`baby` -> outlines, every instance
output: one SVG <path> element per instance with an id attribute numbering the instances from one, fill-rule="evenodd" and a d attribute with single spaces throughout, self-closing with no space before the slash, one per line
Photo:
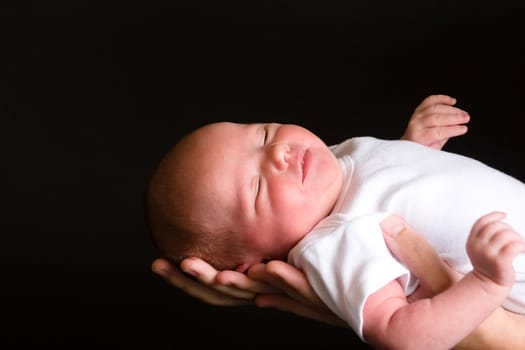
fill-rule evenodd
<path id="1" fill-rule="evenodd" d="M 153 238 L 164 255 L 176 261 L 189 256 L 203 258 L 219 269 L 245 270 L 250 266 L 265 260 L 284 259 L 302 269 L 317 293 L 333 312 L 346 321 L 362 339 L 377 347 L 407 349 L 411 347 L 450 348 L 475 328 L 499 305 L 520 313 L 525 313 L 525 261 L 519 253 L 525 251 L 525 241 L 513 228 L 525 233 L 525 223 L 520 211 L 525 206 L 525 185 L 515 179 L 472 159 L 406 141 L 390 141 L 367 137 L 352 138 L 331 147 L 309 131 L 297 125 L 214 123 L 200 128 L 183 138 L 162 160 L 152 178 L 148 189 L 147 212 Z M 409 304 L 406 298 L 414 289 L 417 282 L 386 248 L 379 225 L 389 214 L 398 214 L 432 243 L 443 259 L 466 277 L 436 297 Z M 458 112 L 448 96 L 430 96 L 422 104 L 458 117 Z M 507 212 L 506 223 L 503 214 L 494 210 Z M 460 113 L 462 122 L 469 118 Z"/>

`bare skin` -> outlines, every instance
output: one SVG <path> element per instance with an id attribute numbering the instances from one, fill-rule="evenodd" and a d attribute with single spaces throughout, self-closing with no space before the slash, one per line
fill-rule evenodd
<path id="1" fill-rule="evenodd" d="M 312 290 L 302 272 L 282 261 L 271 261 L 266 264 L 255 264 L 244 274 L 233 271 L 218 271 L 202 260 L 189 258 L 183 261 L 180 267 L 185 272 L 194 275 L 196 279 L 189 278 L 166 260 L 159 258 L 152 263 L 153 271 L 164 277 L 168 283 L 182 289 L 187 293 L 210 304 L 235 306 L 254 303 L 260 307 L 271 307 L 330 324 L 346 327 L 344 322 L 331 313 Z M 467 113 L 454 106 L 456 100 L 446 95 L 432 95 L 424 100 L 414 111 L 402 139 L 414 141 L 440 150 L 450 137 L 461 135 L 467 132 L 467 128 L 464 124 L 470 120 Z M 436 255 L 430 260 L 433 250 L 424 249 L 425 242 L 407 227 L 394 239 L 386 240 L 391 250 L 419 277 L 418 271 L 426 271 L 421 276 L 421 287 L 411 297 L 412 302 L 424 296 L 432 296 L 449 287 L 459 279 Z M 509 313 L 499 308 L 477 329 L 457 346 L 458 349 L 500 349 L 525 347 L 525 317 Z M 398 223 L 397 227 L 405 227 Z"/>
<path id="2" fill-rule="evenodd" d="M 421 285 L 411 296 L 411 300 L 416 300 L 426 296 L 433 295 L 444 290 L 460 279 L 462 275 L 449 268 L 437 255 L 430 245 L 404 223 L 400 223 L 395 220 L 383 223 L 382 227 L 385 233 L 385 240 L 393 254 L 406 264 L 420 279 Z M 467 350 L 476 349 L 489 350 L 503 349 L 508 350 L 525 348 L 525 316 L 513 313 L 499 307 L 475 330 L 453 348 L 457 350 Z"/>
<path id="3" fill-rule="evenodd" d="M 207 303 L 214 305 L 229 306 L 252 305 L 265 308 L 273 308 L 339 327 L 348 327 L 345 322 L 333 314 L 320 300 L 312 289 L 303 273 L 285 262 L 276 260 L 265 264 L 258 264 L 251 267 L 246 275 L 231 271 L 218 271 L 200 259 L 186 259 L 181 266 L 183 270 L 193 273 L 197 279 L 191 278 L 166 260 L 159 258 L 152 263 L 153 271 L 164 278 L 166 282 Z M 459 280 L 462 276 L 451 269 L 439 258 L 431 246 L 399 218 L 393 217 L 382 223 L 385 240 L 391 250 L 416 276 L 420 276 L 421 285 L 409 298 L 413 301 L 439 293 Z M 525 348 L 525 316 L 509 312 L 499 306 L 481 325 L 453 348 L 457 350 L 507 350 Z"/>

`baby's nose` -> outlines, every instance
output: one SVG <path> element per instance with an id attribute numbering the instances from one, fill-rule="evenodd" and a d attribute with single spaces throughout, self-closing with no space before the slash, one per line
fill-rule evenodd
<path id="1" fill-rule="evenodd" d="M 291 149 L 288 144 L 281 143 L 271 144 L 270 154 L 272 162 L 278 170 L 285 170 L 288 166 L 289 155 Z"/>

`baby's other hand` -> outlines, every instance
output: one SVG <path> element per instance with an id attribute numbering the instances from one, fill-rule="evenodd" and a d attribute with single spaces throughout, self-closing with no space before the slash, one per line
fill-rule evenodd
<path id="1" fill-rule="evenodd" d="M 501 286 L 511 287 L 514 282 L 515 274 L 512 264 L 515 257 L 520 253 L 525 253 L 525 239 L 508 224 L 502 221 L 506 217 L 505 213 L 495 211 L 485 215 L 478 219 L 473 226 L 467 242 L 467 252 L 471 260 L 476 275 L 483 280 L 488 279 Z"/>
<path id="2" fill-rule="evenodd" d="M 459 108 L 455 107 L 456 99 L 446 95 L 430 95 L 422 101 L 420 105 L 415 109 L 410 119 L 406 130 L 401 138 L 403 140 L 410 140 L 429 147 L 441 150 L 449 138 L 465 134 L 467 131 L 466 123 L 470 120 L 469 114 Z"/>

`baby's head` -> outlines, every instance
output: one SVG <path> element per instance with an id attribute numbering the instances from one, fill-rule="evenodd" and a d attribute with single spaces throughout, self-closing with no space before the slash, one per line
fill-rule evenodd
<path id="1" fill-rule="evenodd" d="M 297 125 L 267 124 L 245 124 L 221 122 L 206 125 L 185 136 L 164 156 L 154 173 L 147 189 L 146 210 L 152 238 L 163 255 L 176 261 L 191 256 L 202 258 L 218 269 L 233 269 L 243 271 L 252 264 L 271 259 L 286 259 L 289 250 L 332 210 L 341 188 L 342 174 L 336 158 L 323 141 L 308 130 Z"/>

